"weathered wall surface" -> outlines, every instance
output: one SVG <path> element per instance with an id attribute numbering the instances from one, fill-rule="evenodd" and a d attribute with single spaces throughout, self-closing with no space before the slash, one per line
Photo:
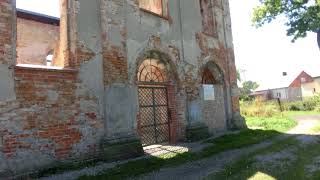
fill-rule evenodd
<path id="1" fill-rule="evenodd" d="M 0 39 L 0 78 L 0 101 L 6 101 L 11 100 L 15 98 L 14 84 L 13 71 L 12 67 L 15 63 L 14 56 L 15 58 L 15 34 L 13 30 L 15 25 L 15 19 L 13 15 L 14 13 L 14 8 L 12 4 L 11 5 L 11 0 L 5 0 L 0 2 Z"/>
<path id="2" fill-rule="evenodd" d="M 212 13 L 208 19 L 214 19 L 215 35 L 205 33 L 206 29 L 203 25 L 199 1 L 188 1 L 182 0 L 168 1 L 168 16 L 159 16 L 140 10 L 138 0 L 82 0 L 63 2 L 62 6 L 68 6 L 68 13 L 65 12 L 61 22 L 69 28 L 63 32 L 64 39 L 69 41 L 60 48 L 68 62 L 56 62 L 69 68 L 56 69 L 58 68 L 45 69 L 20 66 L 9 69 L 10 65 L 15 65 L 15 23 L 13 1 L 9 0 L 0 1 L 0 84 L 0 173 L 10 173 L 15 174 L 48 166 L 60 161 L 75 159 L 84 159 L 98 154 L 100 141 L 104 140 L 112 142 L 134 138 L 138 139 L 137 128 L 137 118 L 139 110 L 137 90 L 138 86 L 136 76 L 137 70 L 141 62 L 146 58 L 158 58 L 166 63 L 169 78 L 168 89 L 170 116 L 171 142 L 185 139 L 186 128 L 190 126 L 195 122 L 208 126 L 211 134 L 233 128 L 235 124 L 240 126 L 244 123 L 236 118 L 239 114 L 239 110 L 229 8 L 227 1 L 212 0 Z M 223 87 L 217 88 L 217 100 L 213 102 L 205 102 L 201 96 L 202 70 L 210 62 L 215 63 L 222 73 L 223 81 Z M 11 74 L 15 71 L 15 77 Z"/>
<path id="3" fill-rule="evenodd" d="M 94 53 L 90 53 L 90 47 L 94 52 L 99 52 L 101 48 L 99 27 L 100 27 L 99 17 L 98 12 L 93 18 L 83 23 L 78 23 L 74 32 L 78 32 L 76 44 L 80 44 L 77 50 L 77 56 L 79 59 L 79 66 L 72 69 L 46 69 L 17 66 L 13 68 L 15 72 L 15 78 L 10 79 L 15 87 L 9 92 L 17 94 L 15 100 L 6 102 L 2 101 L 0 107 L 0 175 L 8 176 L 43 168 L 54 165 L 56 162 L 71 159 L 86 159 L 96 155 L 99 150 L 100 139 L 103 137 L 104 131 L 102 96 L 102 68 L 99 74 L 99 69 L 102 64 L 101 55 Z M 9 54 L 10 47 L 14 48 L 15 37 L 11 34 L 15 34 L 15 28 L 9 28 L 5 34 L 0 34 L 1 39 L 5 35 L 6 39 L 0 42 L 7 42 L 6 48 L 6 56 L 0 58 L 8 64 L 14 64 L 14 54 Z M 15 22 L 8 19 L 13 17 L 11 6 L 12 1 L 8 1 L 4 4 L 1 0 L 0 10 L 8 10 L 1 13 L 0 24 L 4 22 Z M 87 16 L 99 11 L 98 1 L 90 1 L 90 4 L 82 3 L 86 8 L 81 12 L 72 16 Z M 1 17 L 8 11 L 7 20 Z M 5 92 L 0 89 L 1 95 Z M 1 82 L 5 77 L 1 76 Z"/>
<path id="4" fill-rule="evenodd" d="M 17 63 L 20 64 L 46 65 L 46 59 L 47 55 L 57 53 L 59 40 L 59 26 L 52 25 L 25 19 L 21 18 L 17 18 Z"/>

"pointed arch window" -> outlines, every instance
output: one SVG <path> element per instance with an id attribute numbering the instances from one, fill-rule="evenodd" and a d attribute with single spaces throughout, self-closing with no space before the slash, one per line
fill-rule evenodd
<path id="1" fill-rule="evenodd" d="M 213 75 L 209 69 L 207 68 L 205 68 L 202 76 L 202 84 L 210 84 L 212 85 L 217 83 Z"/>

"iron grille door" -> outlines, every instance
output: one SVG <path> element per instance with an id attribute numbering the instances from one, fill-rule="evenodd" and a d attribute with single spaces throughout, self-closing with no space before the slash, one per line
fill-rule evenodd
<path id="1" fill-rule="evenodd" d="M 139 89 L 139 102 L 140 108 L 139 130 L 140 135 L 143 146 L 151 145 L 153 144 L 169 142 L 170 138 L 169 119 L 168 99 L 167 96 L 167 87 L 156 87 L 150 86 L 152 87 L 140 86 Z"/>

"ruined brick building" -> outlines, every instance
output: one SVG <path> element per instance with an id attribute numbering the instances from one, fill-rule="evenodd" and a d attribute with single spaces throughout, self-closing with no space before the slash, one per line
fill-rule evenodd
<path id="1" fill-rule="evenodd" d="M 107 160 L 130 157 L 141 154 L 142 146 L 159 143 L 175 143 L 179 141 L 194 140 L 235 128 L 240 128 L 246 126 L 239 112 L 238 93 L 235 62 L 233 49 L 229 5 L 227 0 L 60 0 L 61 18 L 57 19 L 27 12 L 17 11 L 14 0 L 0 0 L 0 176 L 17 174 L 51 166 L 59 162 L 100 158 Z"/>

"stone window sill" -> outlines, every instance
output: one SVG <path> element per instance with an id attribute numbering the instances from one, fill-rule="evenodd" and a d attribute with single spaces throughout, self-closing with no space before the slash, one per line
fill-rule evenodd
<path id="1" fill-rule="evenodd" d="M 70 68 L 57 67 L 53 66 L 34 65 L 28 64 L 17 64 L 15 67 L 15 69 L 23 69 L 28 70 L 41 71 L 58 72 L 78 72 L 78 70 Z"/>

